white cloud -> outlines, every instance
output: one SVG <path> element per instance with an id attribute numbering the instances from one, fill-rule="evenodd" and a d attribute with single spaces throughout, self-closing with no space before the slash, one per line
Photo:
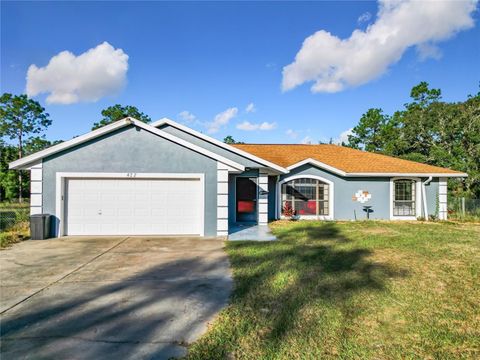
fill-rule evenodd
<path id="1" fill-rule="evenodd" d="M 213 121 L 209 123 L 207 123 L 207 131 L 210 133 L 215 133 L 219 131 L 221 127 L 226 126 L 229 122 L 230 120 L 236 116 L 238 112 L 238 108 L 234 107 L 230 108 L 229 108 L 222 112 L 216 115 Z"/>
<path id="2" fill-rule="evenodd" d="M 359 24 L 362 23 L 370 21 L 372 17 L 372 15 L 369 11 L 366 12 L 362 14 L 358 17 L 357 21 Z"/>
<path id="3" fill-rule="evenodd" d="M 251 113 L 256 111 L 256 107 L 255 107 L 254 103 L 249 103 L 246 108 L 245 111 L 247 113 Z"/>
<path id="4" fill-rule="evenodd" d="M 340 134 L 338 138 L 334 139 L 333 142 L 335 144 L 341 145 L 343 143 L 347 144 L 348 142 L 348 136 L 353 134 L 352 133 L 353 128 L 351 128 L 349 129 L 344 131 Z"/>
<path id="5" fill-rule="evenodd" d="M 341 39 L 324 30 L 318 31 L 304 40 L 302 47 L 296 55 L 295 61 L 283 68 L 282 87 L 284 91 L 290 90 L 306 82 L 313 81 L 312 92 L 337 92 L 349 87 L 364 84 L 380 76 L 393 64 L 400 60 L 405 51 L 414 45 L 421 50 L 426 44 L 430 46 L 447 39 L 459 32 L 474 26 L 473 13 L 476 8 L 478 0 L 458 1 L 432 1 L 398 0 L 394 1 L 380 0 L 377 20 L 364 31 L 356 29 L 348 39 Z"/>
<path id="6" fill-rule="evenodd" d="M 238 124 L 237 124 L 236 128 L 240 130 L 249 131 L 259 130 L 266 131 L 275 129 L 277 125 L 275 122 L 270 123 L 266 122 L 259 123 L 255 124 L 256 123 L 251 123 L 248 121 L 243 121 L 242 123 Z"/>
<path id="7" fill-rule="evenodd" d="M 292 129 L 288 129 L 285 133 L 290 137 L 294 139 L 298 138 L 299 132 Z"/>
<path id="8" fill-rule="evenodd" d="M 442 57 L 442 53 L 438 46 L 433 45 L 433 44 L 426 43 L 424 44 L 418 45 L 416 48 L 417 53 L 420 60 L 423 61 L 430 58 L 437 60 L 438 60 Z"/>
<path id="9" fill-rule="evenodd" d="M 308 136 L 306 136 L 302 139 L 300 143 L 303 144 L 312 144 L 313 140 L 310 136 L 306 135 Z"/>
<path id="10" fill-rule="evenodd" d="M 186 122 L 193 122 L 195 119 L 196 121 L 196 116 L 188 111 L 186 109 L 178 114 L 178 117 L 182 120 Z"/>
<path id="11" fill-rule="evenodd" d="M 35 96 L 42 93 L 49 94 L 46 99 L 47 103 L 69 104 L 80 102 L 94 102 L 105 96 L 116 94 L 125 86 L 128 67 L 128 55 L 121 49 L 115 49 L 107 41 L 77 56 L 68 51 L 63 51 L 52 57 L 47 65 L 40 68 L 33 64 L 28 69 L 26 80 L 26 91 L 29 96 Z"/>

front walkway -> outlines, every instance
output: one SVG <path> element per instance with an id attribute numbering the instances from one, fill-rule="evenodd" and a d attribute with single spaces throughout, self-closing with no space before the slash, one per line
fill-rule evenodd
<path id="1" fill-rule="evenodd" d="M 237 223 L 230 226 L 228 240 L 235 241 L 247 240 L 254 241 L 272 241 L 276 240 L 276 236 L 272 234 L 270 229 L 268 225 L 262 225 L 243 223 Z"/>
<path id="2" fill-rule="evenodd" d="M 162 359 L 186 355 L 186 346 L 206 330 L 208 323 L 227 302 L 232 285 L 228 259 L 223 249 L 224 242 L 218 239 L 145 237 L 70 237 L 39 241 L 26 241 L 0 252 L 0 294 L 1 334 L 0 356 L 1 360 L 16 359 Z"/>

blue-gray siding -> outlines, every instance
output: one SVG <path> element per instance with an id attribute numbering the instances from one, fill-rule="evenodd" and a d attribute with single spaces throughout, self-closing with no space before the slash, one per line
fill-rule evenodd
<path id="1" fill-rule="evenodd" d="M 357 219 L 362 219 L 366 218 L 366 214 L 362 207 L 365 205 L 372 206 L 370 217 L 372 219 L 390 219 L 390 177 L 371 177 L 345 178 L 313 166 L 307 164 L 292 170 L 289 174 L 283 175 L 279 178 L 282 180 L 294 175 L 313 175 L 321 177 L 334 182 L 334 220 L 348 220 L 355 219 L 355 214 Z M 434 179 L 426 188 L 427 205 L 429 214 L 435 214 L 438 194 L 438 179 Z M 365 190 L 372 194 L 372 199 L 364 204 L 352 200 L 353 195 L 359 190 Z M 427 180 L 424 177 L 422 181 Z"/>
<path id="2" fill-rule="evenodd" d="M 55 192 L 56 172 L 108 172 L 169 173 L 205 173 L 205 236 L 216 236 L 217 200 L 217 161 L 144 130 L 133 127 L 127 127 L 49 157 L 43 160 L 43 209 L 45 213 L 55 214 Z"/>
<path id="3" fill-rule="evenodd" d="M 226 158 L 236 162 L 246 167 L 263 167 L 263 165 L 237 154 L 223 148 L 192 135 L 169 125 L 162 125 L 160 129 L 182 139 L 218 154 Z"/>

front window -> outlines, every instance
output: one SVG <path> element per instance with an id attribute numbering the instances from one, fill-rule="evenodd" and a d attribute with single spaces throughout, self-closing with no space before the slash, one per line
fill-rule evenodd
<path id="1" fill-rule="evenodd" d="M 316 179 L 304 178 L 289 181 L 282 185 L 282 209 L 288 204 L 297 215 L 324 216 L 329 216 L 329 185 Z"/>
<path id="2" fill-rule="evenodd" d="M 416 182 L 413 180 L 403 179 L 394 181 L 394 188 L 393 211 L 393 216 L 416 216 L 415 212 L 416 206 L 415 201 L 416 197 L 415 190 L 415 186 Z"/>

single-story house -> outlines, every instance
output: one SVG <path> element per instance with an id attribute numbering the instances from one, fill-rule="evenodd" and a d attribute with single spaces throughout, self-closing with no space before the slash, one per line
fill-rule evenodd
<path id="1" fill-rule="evenodd" d="M 31 171 L 31 214 L 46 213 L 53 215 L 52 235 L 176 235 L 227 236 L 231 227 L 238 223 L 250 222 L 265 225 L 268 221 L 281 218 L 285 206 L 302 219 L 342 220 L 363 219 L 368 215 L 372 219 L 409 220 L 435 215 L 442 219 L 447 219 L 447 178 L 468 176 L 457 171 L 329 144 L 314 145 L 272 144 L 239 144 L 229 145 L 168 119 L 163 119 L 149 125 L 132 118 L 127 118 L 10 163 L 10 169 L 27 169 Z"/>

